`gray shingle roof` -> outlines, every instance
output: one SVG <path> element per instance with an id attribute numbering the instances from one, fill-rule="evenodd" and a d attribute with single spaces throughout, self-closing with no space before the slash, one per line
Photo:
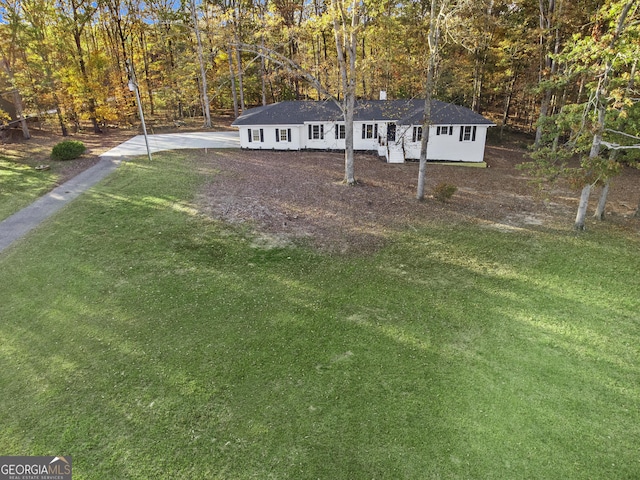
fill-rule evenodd
<path id="1" fill-rule="evenodd" d="M 344 120 L 339 108 L 332 101 L 284 101 L 278 103 L 249 109 L 233 122 L 233 126 L 262 125 L 296 125 L 308 122 L 318 122 L 322 121 L 331 122 Z M 406 125 L 418 125 L 422 123 L 424 100 L 415 99 L 411 100 L 373 100 L 357 102 L 354 117 L 354 121 L 394 121 Z M 439 101 L 432 100 L 432 124 L 437 125 L 463 124 L 468 125 L 494 125 L 491 121 L 465 107 Z"/>

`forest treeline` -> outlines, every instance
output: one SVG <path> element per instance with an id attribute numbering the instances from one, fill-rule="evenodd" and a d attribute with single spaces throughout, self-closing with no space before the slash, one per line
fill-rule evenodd
<path id="1" fill-rule="evenodd" d="M 173 118 L 203 114 L 203 99 L 196 33 L 200 36 L 211 108 L 238 112 L 247 107 L 289 99 L 317 99 L 321 94 L 298 75 L 274 61 L 243 50 L 241 44 L 262 46 L 291 60 L 316 77 L 334 94 L 340 96 L 340 83 L 329 0 L 231 0 L 194 2 L 169 0 L 2 0 L 1 47 L 4 94 L 16 89 L 21 95 L 25 110 L 31 113 L 58 111 L 61 128 L 89 120 L 95 124 L 132 122 L 137 112 L 128 84 L 127 64 L 135 70 L 145 111 L 152 114 L 158 112 Z M 438 2 L 446 6 L 437 12 L 444 16 L 434 97 L 473 108 L 476 112 L 488 114 L 498 123 L 533 129 L 540 114 L 549 115 L 566 104 L 581 104 L 589 94 L 590 78 L 583 65 L 575 43 L 607 34 L 610 11 L 620 3 L 589 0 L 454 0 Z M 423 96 L 431 0 L 376 1 L 366 1 L 359 22 L 357 46 L 357 97 L 375 99 L 382 89 L 392 98 L 411 98 Z M 633 81 L 638 56 L 637 45 L 617 74 Z"/>
<path id="2" fill-rule="evenodd" d="M 635 0 L 198 0 L 0 0 L 0 90 L 22 112 L 53 117 L 63 134 L 87 121 L 97 133 L 104 124 L 134 124 L 138 122 L 135 97 L 128 85 L 134 73 L 144 111 L 172 119 L 209 114 L 210 109 L 232 112 L 236 116 L 248 107 L 291 99 L 343 98 L 353 88 L 357 98 L 374 99 L 384 90 L 390 98 L 418 98 L 427 95 L 468 107 L 493 119 L 497 125 L 535 131 L 536 158 L 531 171 L 541 178 L 569 177 L 578 185 L 603 183 L 617 172 L 622 161 L 633 161 L 637 153 L 640 120 L 637 64 L 640 53 L 640 14 Z M 565 158 L 578 153 L 588 160 L 578 169 L 566 170 Z"/>

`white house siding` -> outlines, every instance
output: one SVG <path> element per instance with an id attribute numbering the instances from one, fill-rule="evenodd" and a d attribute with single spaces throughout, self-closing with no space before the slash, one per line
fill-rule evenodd
<path id="1" fill-rule="evenodd" d="M 302 149 L 318 149 L 341 150 L 345 150 L 345 138 L 336 138 L 336 130 L 343 126 L 345 122 L 306 122 L 301 131 L 302 143 Z M 354 150 L 367 151 L 376 151 L 378 148 L 378 139 L 376 135 L 380 127 L 374 122 L 354 122 Z M 323 139 L 309 138 L 309 127 L 313 128 L 322 125 L 323 131 Z M 365 129 L 365 139 L 361 138 Z M 314 130 L 312 130 L 312 136 L 314 136 Z M 366 125 L 371 125 L 367 129 Z"/>
<path id="2" fill-rule="evenodd" d="M 310 122 L 303 125 L 240 126 L 239 131 L 241 148 L 275 150 L 293 150 L 314 149 L 345 150 L 345 139 L 336 139 L 336 126 L 343 125 L 343 122 Z M 376 151 L 390 162 L 400 162 L 400 152 L 404 150 L 404 158 L 418 160 L 420 156 L 420 140 L 413 141 L 413 130 L 416 126 L 397 125 L 396 141 L 387 146 L 387 122 L 354 122 L 354 151 Z M 437 135 L 437 126 L 430 127 L 428 154 L 428 160 L 479 162 L 484 161 L 484 149 L 487 129 L 486 125 L 470 125 L 471 129 L 475 128 L 475 140 L 460 141 L 460 130 L 465 125 L 453 125 L 453 133 Z M 309 126 L 313 129 L 322 127 L 322 138 L 309 138 Z M 287 141 L 276 141 L 276 131 L 287 130 Z M 252 142 L 248 141 L 250 132 L 262 132 L 259 141 L 252 137 Z M 363 128 L 366 136 L 371 138 L 362 138 Z M 366 125 L 373 125 L 368 132 Z"/>
<path id="3" fill-rule="evenodd" d="M 300 125 L 280 125 L 276 126 L 271 125 L 263 126 L 239 127 L 240 144 L 241 148 L 253 149 L 300 150 Z M 276 131 L 279 133 L 283 130 L 287 132 L 287 141 L 282 140 L 276 141 Z M 249 132 L 261 132 L 260 140 L 253 139 L 249 142 Z"/>
<path id="4" fill-rule="evenodd" d="M 378 147 L 378 137 L 382 131 L 380 123 L 375 121 L 357 122 L 354 121 L 354 150 L 369 151 L 377 151 Z M 363 138 L 363 129 L 364 131 L 364 138 Z"/>
<path id="5" fill-rule="evenodd" d="M 344 139 L 336 139 L 336 127 L 337 123 L 333 122 L 306 122 L 301 128 L 300 132 L 301 138 L 301 144 L 303 149 L 315 149 L 322 150 L 326 149 L 333 150 L 344 150 L 345 146 L 345 142 Z M 322 138 L 313 138 L 319 127 L 322 127 Z M 311 128 L 311 139 L 310 137 L 310 133 L 309 128 Z"/>
<path id="6" fill-rule="evenodd" d="M 445 134 L 437 135 L 437 126 L 431 126 L 428 147 L 428 160 L 456 161 L 473 162 L 482 162 L 484 159 L 484 149 L 486 138 L 487 126 L 483 125 L 470 125 L 472 131 L 475 126 L 475 140 L 460 141 L 460 130 L 465 125 L 453 125 L 453 135 Z M 420 157 L 420 150 L 421 146 L 419 141 L 413 142 L 413 126 L 406 130 L 404 141 L 405 158 L 418 160 Z"/>

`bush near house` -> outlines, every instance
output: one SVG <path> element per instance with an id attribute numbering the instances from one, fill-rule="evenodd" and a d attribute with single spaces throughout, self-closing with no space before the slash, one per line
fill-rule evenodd
<path id="1" fill-rule="evenodd" d="M 446 202 L 451 199 L 451 198 L 457 190 L 457 187 L 451 184 L 445 183 L 444 182 L 437 185 L 434 190 L 434 198 L 442 202 Z"/>
<path id="2" fill-rule="evenodd" d="M 68 140 L 59 143 L 54 146 L 52 150 L 51 157 L 54 160 L 71 160 L 77 158 L 85 152 L 86 148 L 82 142 L 73 140 Z"/>

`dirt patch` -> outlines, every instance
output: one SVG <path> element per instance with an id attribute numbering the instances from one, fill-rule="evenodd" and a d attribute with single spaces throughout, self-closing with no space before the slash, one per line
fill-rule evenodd
<path id="1" fill-rule="evenodd" d="M 343 154 L 323 152 L 295 152 L 251 151 L 215 152 L 201 159 L 220 172 L 204 190 L 199 200 L 200 208 L 210 216 L 231 222 L 251 225 L 269 245 L 277 246 L 287 242 L 306 241 L 321 249 L 346 253 L 374 251 L 388 241 L 391 232 L 418 227 L 429 222 L 474 222 L 505 230 L 552 228 L 571 229 L 579 195 L 568 189 L 558 188 L 544 197 L 527 183 L 527 178 L 515 166 L 526 159 L 526 150 L 514 142 L 487 147 L 485 158 L 489 167 L 484 169 L 460 166 L 429 164 L 427 172 L 427 197 L 423 203 L 415 199 L 418 170 L 418 163 L 387 164 L 374 154 L 358 154 L 355 159 L 358 186 L 350 187 L 343 184 Z M 638 203 L 637 185 L 640 181 L 640 170 L 628 169 L 616 180 L 611 192 L 608 211 L 609 221 L 638 229 L 638 221 L 629 219 Z M 450 183 L 459 188 L 448 204 L 435 200 L 431 194 L 435 186 L 442 182 Z M 592 200 L 597 201 L 597 189 Z"/>

